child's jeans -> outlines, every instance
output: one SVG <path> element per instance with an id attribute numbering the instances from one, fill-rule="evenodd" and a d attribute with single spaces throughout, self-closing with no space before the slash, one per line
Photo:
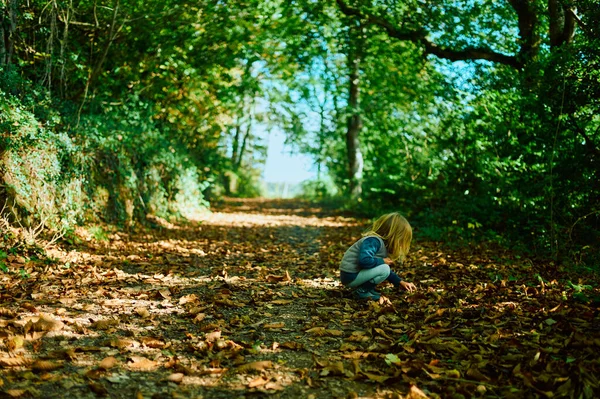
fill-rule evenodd
<path id="1" fill-rule="evenodd" d="M 372 283 L 376 285 L 386 280 L 390 273 L 390 268 L 388 264 L 383 264 L 370 269 L 362 269 L 358 274 L 356 278 L 350 283 L 346 286 L 352 288 L 356 288 L 367 282 Z"/>

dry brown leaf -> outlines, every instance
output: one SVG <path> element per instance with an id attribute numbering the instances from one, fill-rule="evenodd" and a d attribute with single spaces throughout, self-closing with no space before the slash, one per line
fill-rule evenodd
<path id="1" fill-rule="evenodd" d="M 295 350 L 301 350 L 303 349 L 303 345 L 301 343 L 292 341 L 290 341 L 282 343 L 278 346 L 285 348 Z"/>
<path id="2" fill-rule="evenodd" d="M 137 342 L 133 340 L 124 338 L 115 338 L 110 341 L 109 346 L 120 349 L 123 349 L 132 346 L 136 346 Z"/>
<path id="3" fill-rule="evenodd" d="M 249 382 L 248 385 L 249 388 L 254 388 L 256 387 L 265 385 L 269 382 L 269 378 L 268 378 L 264 376 L 260 376 Z"/>
<path id="4" fill-rule="evenodd" d="M 183 381 L 184 375 L 183 373 L 173 373 L 168 376 L 166 380 L 174 383 L 179 384 Z"/>
<path id="5" fill-rule="evenodd" d="M 171 297 L 171 292 L 167 289 L 163 289 L 158 291 L 159 296 L 163 298 L 164 299 L 170 299 Z M 156 276 L 155 277 L 156 279 Z"/>
<path id="6" fill-rule="evenodd" d="M 95 382 L 90 382 L 88 385 L 91 391 L 95 393 L 96 395 L 101 396 L 107 396 L 109 393 L 106 387 L 103 385 L 99 383 Z"/>
<path id="7" fill-rule="evenodd" d="M 339 351 L 355 351 L 358 347 L 355 345 L 348 343 L 344 343 L 340 346 Z"/>
<path id="8" fill-rule="evenodd" d="M 31 366 L 32 370 L 36 372 L 47 372 L 55 370 L 60 368 L 64 366 L 60 363 L 54 362 L 47 360 L 36 360 Z"/>
<path id="9" fill-rule="evenodd" d="M 305 333 L 317 336 L 323 336 L 327 335 L 327 330 L 323 327 L 315 327 L 305 331 L 307 332 Z"/>
<path id="10" fill-rule="evenodd" d="M 0 366 L 5 367 L 25 367 L 31 365 L 33 362 L 33 360 L 20 357 L 16 357 L 14 358 L 0 358 Z"/>
<path id="11" fill-rule="evenodd" d="M 64 297 L 59 299 L 59 302 L 64 305 L 72 305 L 72 304 L 77 302 L 77 299 L 75 298 L 70 298 Z"/>
<path id="12" fill-rule="evenodd" d="M 13 336 L 5 341 L 5 343 L 9 352 L 13 352 L 17 350 L 22 348 L 24 344 L 24 338 L 21 336 Z"/>
<path id="13" fill-rule="evenodd" d="M 10 398 L 19 398 L 29 393 L 29 391 L 28 390 L 20 389 L 10 389 L 8 390 L 3 392 Z"/>
<path id="14" fill-rule="evenodd" d="M 374 381 L 379 383 L 383 383 L 389 379 L 392 378 L 391 376 L 375 374 L 374 373 L 362 372 L 360 373 L 369 379 L 369 380 Z"/>
<path id="15" fill-rule="evenodd" d="M 277 329 L 282 328 L 286 325 L 285 324 L 281 322 L 282 323 L 277 323 L 265 324 L 264 323 L 263 328 L 273 329 Z"/>
<path id="16" fill-rule="evenodd" d="M 269 369 L 273 367 L 273 363 L 270 361 L 256 361 L 239 366 L 236 370 L 240 373 L 245 373 L 253 371 L 261 371 L 267 369 Z"/>
<path id="17" fill-rule="evenodd" d="M 346 373 L 343 362 L 341 361 L 330 361 L 322 359 L 319 359 L 315 357 L 314 360 L 317 365 L 323 369 L 320 374 L 321 376 L 334 375 L 345 375 Z"/>
<path id="18" fill-rule="evenodd" d="M 342 355 L 343 358 L 350 359 L 357 359 L 364 358 L 368 357 L 369 353 L 370 352 L 358 351 L 351 351 L 353 352 L 346 353 Z"/>
<path id="19" fill-rule="evenodd" d="M 36 332 L 42 332 L 59 331 L 63 329 L 64 323 L 60 321 L 55 319 L 48 315 L 41 315 L 39 319 L 34 323 L 29 322 L 25 325 L 24 329 L 26 334 L 31 331 Z"/>
<path id="20" fill-rule="evenodd" d="M 165 342 L 157 338 L 151 337 L 142 337 L 141 336 L 140 341 L 144 346 L 151 348 L 156 349 L 164 348 L 166 344 Z"/>
<path id="21" fill-rule="evenodd" d="M 191 295 L 184 296 L 179 299 L 179 305 L 184 305 L 188 303 L 195 303 L 199 301 L 198 297 L 194 294 L 189 294 Z"/>
<path id="22" fill-rule="evenodd" d="M 206 343 L 207 342 L 214 342 L 221 338 L 221 331 L 213 331 L 215 332 L 207 333 L 205 336 Z"/>
<path id="23" fill-rule="evenodd" d="M 16 315 L 17 314 L 13 311 L 9 309 L 4 308 L 0 308 L 0 317 L 10 318 L 14 318 Z"/>
<path id="24" fill-rule="evenodd" d="M 342 336 L 344 335 L 343 331 L 330 329 L 327 329 L 326 332 L 327 335 L 333 337 L 337 337 Z"/>
<path id="25" fill-rule="evenodd" d="M 293 303 L 293 301 L 291 300 L 286 300 L 280 299 L 282 300 L 276 300 L 269 302 L 276 305 L 285 305 Z"/>
<path id="26" fill-rule="evenodd" d="M 118 364 L 118 360 L 114 357 L 110 356 L 103 359 L 98 365 L 98 369 L 105 370 L 109 370 L 114 367 Z"/>
<path id="27" fill-rule="evenodd" d="M 135 311 L 139 316 L 143 318 L 147 318 L 150 317 L 150 313 L 147 308 L 143 307 L 139 307 L 135 309 Z"/>
<path id="28" fill-rule="evenodd" d="M 269 275 L 265 277 L 266 281 L 272 283 L 276 282 L 289 281 L 289 275 L 287 276 L 281 276 Z"/>
<path id="29" fill-rule="evenodd" d="M 350 337 L 347 338 L 348 341 L 355 342 L 365 342 L 370 340 L 370 339 L 366 334 L 366 332 L 362 331 L 356 331 L 352 332 Z"/>
<path id="30" fill-rule="evenodd" d="M 220 368 L 216 367 L 218 368 L 206 368 L 198 372 L 198 375 L 202 376 L 203 375 L 218 374 L 222 374 L 228 371 L 230 369 L 226 368 Z"/>
<path id="31" fill-rule="evenodd" d="M 273 390 L 282 390 L 285 388 L 281 384 L 275 381 L 270 381 L 264 386 L 264 390 L 270 391 Z"/>
<path id="32" fill-rule="evenodd" d="M 36 307 L 34 305 L 27 302 L 24 302 L 20 304 L 20 307 L 29 311 L 33 313 L 37 313 L 38 311 Z"/>
<path id="33" fill-rule="evenodd" d="M 157 368 L 159 363 L 157 361 L 153 361 L 141 356 L 131 356 L 132 362 L 128 364 L 129 368 L 135 370 L 139 370 L 148 371 L 153 370 Z"/>
<path id="34" fill-rule="evenodd" d="M 389 336 L 388 336 L 384 330 L 380 328 L 374 328 L 374 329 L 378 334 L 387 339 L 392 340 L 394 339 Z"/>
<path id="35" fill-rule="evenodd" d="M 245 305 L 244 303 L 240 302 L 238 303 L 233 301 L 229 299 L 218 299 L 220 300 L 215 300 L 214 304 L 230 307 L 244 307 Z"/>
<path id="36" fill-rule="evenodd" d="M 193 323 L 199 323 L 203 321 L 205 319 L 206 315 L 205 313 L 197 313 L 195 319 L 194 317 Z"/>
<path id="37" fill-rule="evenodd" d="M 103 370 L 97 369 L 91 369 L 87 371 L 86 370 L 85 376 L 90 379 L 97 380 L 101 378 L 105 375 L 105 372 Z"/>
<path id="38" fill-rule="evenodd" d="M 429 397 L 420 389 L 416 386 L 412 384 L 409 393 L 406 397 L 406 399 L 429 399 Z"/>
<path id="39" fill-rule="evenodd" d="M 466 375 L 479 381 L 490 381 L 490 378 L 485 375 L 479 370 L 476 368 L 471 368 L 467 370 Z"/>
<path id="40" fill-rule="evenodd" d="M 97 330 L 107 330 L 112 327 L 114 327 L 118 325 L 118 321 L 114 319 L 105 319 L 101 320 L 98 320 L 93 323 L 92 323 L 91 327 Z"/>
<path id="41" fill-rule="evenodd" d="M 64 360 L 71 361 L 75 360 L 77 356 L 76 355 L 75 348 L 68 348 L 70 349 L 66 349 L 54 351 L 49 354 L 49 356 L 56 359 L 60 359 Z"/>

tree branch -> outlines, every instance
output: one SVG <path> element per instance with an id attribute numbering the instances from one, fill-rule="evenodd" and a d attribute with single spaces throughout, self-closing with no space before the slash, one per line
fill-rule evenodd
<path id="1" fill-rule="evenodd" d="M 568 8 L 567 11 L 574 19 L 577 24 L 587 35 L 591 37 L 593 32 L 591 30 L 587 24 L 581 20 L 581 19 L 572 8 Z"/>
<path id="2" fill-rule="evenodd" d="M 521 64 L 525 64 L 527 61 L 536 57 L 539 51 L 540 39 L 536 31 L 538 20 L 533 4 L 530 0 L 508 0 L 517 15 L 519 31 L 520 43 L 521 47 L 517 58 Z"/>
<path id="3" fill-rule="evenodd" d="M 432 54 L 438 57 L 453 61 L 466 60 L 475 60 L 482 59 L 510 66 L 517 69 L 521 69 L 524 65 L 516 57 L 499 53 L 487 48 L 468 47 L 460 50 L 453 49 L 446 47 L 440 46 L 430 41 L 427 37 L 428 32 L 425 30 L 409 30 L 401 29 L 384 18 L 369 14 L 364 13 L 357 9 L 351 7 L 342 0 L 335 0 L 343 14 L 365 20 L 367 23 L 378 26 L 385 30 L 390 37 L 405 41 L 409 41 L 422 46 L 426 54 Z"/>

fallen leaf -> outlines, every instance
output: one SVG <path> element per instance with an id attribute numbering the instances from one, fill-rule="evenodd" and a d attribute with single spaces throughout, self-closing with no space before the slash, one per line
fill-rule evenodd
<path id="1" fill-rule="evenodd" d="M 205 338 L 206 342 L 214 342 L 221 338 L 221 331 L 213 331 L 215 332 L 207 333 L 205 336 Z"/>
<path id="2" fill-rule="evenodd" d="M 268 378 L 264 376 L 259 376 L 261 377 L 256 378 L 248 383 L 248 387 L 250 388 L 254 388 L 260 386 L 265 385 L 269 382 L 269 378 Z"/>
<path id="3" fill-rule="evenodd" d="M 92 323 L 91 327 L 97 330 L 107 330 L 112 327 L 114 327 L 118 325 L 118 321 L 114 319 L 101 319 L 103 320 L 98 320 Z"/>
<path id="4" fill-rule="evenodd" d="M 303 349 L 303 345 L 301 343 L 297 342 L 283 342 L 285 343 L 281 343 L 280 346 L 281 347 L 294 350 L 299 350 Z"/>
<path id="5" fill-rule="evenodd" d="M 411 385 L 409 393 L 406 397 L 406 399 L 429 399 L 429 397 L 420 389 L 416 386 L 415 385 Z"/>
<path id="6" fill-rule="evenodd" d="M 139 316 L 143 318 L 147 318 L 150 317 L 150 313 L 147 308 L 143 307 L 138 307 L 140 308 L 136 308 L 135 311 Z"/>
<path id="7" fill-rule="evenodd" d="M 30 359 L 28 359 L 20 357 L 17 357 L 13 358 L 0 358 L 0 366 L 5 367 L 25 367 L 30 365 L 34 362 Z"/>
<path id="8" fill-rule="evenodd" d="M 276 305 L 285 305 L 293 303 L 293 301 L 291 300 L 276 300 L 269 302 Z"/>
<path id="9" fill-rule="evenodd" d="M 147 347 L 155 349 L 160 349 L 166 346 L 165 342 L 157 338 L 151 337 L 141 337 L 140 340 L 141 344 L 142 344 Z"/>
<path id="10" fill-rule="evenodd" d="M 170 299 L 171 297 L 171 292 L 167 289 L 162 289 L 164 290 L 159 290 L 158 293 L 163 299 Z"/>
<path id="11" fill-rule="evenodd" d="M 471 368 L 467 370 L 466 375 L 476 380 L 481 381 L 490 381 L 490 378 L 484 375 L 481 371 L 476 368 Z"/>
<path id="12" fill-rule="evenodd" d="M 16 315 L 17 314 L 13 311 L 9 309 L 4 308 L 0 308 L 0 317 L 10 318 L 14 318 Z"/>
<path id="13" fill-rule="evenodd" d="M 362 372 L 360 373 L 369 379 L 369 380 L 374 381 L 379 383 L 383 383 L 389 379 L 392 378 L 391 376 L 383 375 L 376 374 L 367 372 Z"/>
<path id="14" fill-rule="evenodd" d="M 60 368 L 64 366 L 60 363 L 54 362 L 46 360 L 36 360 L 31 366 L 31 370 L 38 372 L 47 372 L 55 370 Z"/>
<path id="15" fill-rule="evenodd" d="M 193 323 L 197 323 L 201 322 L 205 319 L 206 315 L 205 313 L 197 313 L 193 321 Z"/>
<path id="16" fill-rule="evenodd" d="M 180 305 L 184 305 L 188 303 L 195 303 L 199 301 L 198 297 L 194 294 L 189 294 L 191 295 L 184 296 L 179 299 L 179 303 Z"/>
<path id="17" fill-rule="evenodd" d="M 10 398 L 19 398 L 29 393 L 28 390 L 22 389 L 10 389 L 3 392 Z"/>
<path id="18" fill-rule="evenodd" d="M 267 369 L 269 369 L 273 367 L 273 363 L 270 361 L 255 361 L 257 362 L 253 362 L 242 365 L 236 368 L 236 370 L 240 373 L 246 373 L 252 371 L 261 371 Z"/>
<path id="19" fill-rule="evenodd" d="M 283 323 L 273 323 L 271 324 L 265 324 L 264 323 L 263 328 L 273 329 L 277 329 L 282 328 L 286 325 Z"/>
<path id="20" fill-rule="evenodd" d="M 317 336 L 323 336 L 327 335 L 326 329 L 323 327 L 316 327 L 306 330 L 306 333 L 309 334 Z"/>
<path id="21" fill-rule="evenodd" d="M 30 324 L 29 329 L 27 325 L 25 327 L 25 335 L 31 331 L 38 332 L 42 332 L 59 331 L 63 329 L 64 323 L 60 321 L 55 319 L 48 315 L 43 315 L 34 323 Z"/>
<path id="22" fill-rule="evenodd" d="M 98 368 L 102 370 L 109 370 L 114 367 L 118 364 L 118 360 L 114 357 L 110 356 L 105 358 L 98 364 Z"/>
<path id="23" fill-rule="evenodd" d="M 99 383 L 95 382 L 90 382 L 88 385 L 91 391 L 95 393 L 96 395 L 101 396 L 108 396 L 109 392 L 105 386 Z"/>
<path id="24" fill-rule="evenodd" d="M 166 380 L 170 382 L 176 383 L 179 384 L 183 381 L 184 375 L 183 373 L 173 373 L 168 376 Z"/>
<path id="25" fill-rule="evenodd" d="M 132 356 L 131 358 L 132 362 L 128 364 L 129 368 L 136 370 L 150 371 L 156 369 L 158 366 L 158 362 L 150 360 L 144 357 L 136 356 Z"/>

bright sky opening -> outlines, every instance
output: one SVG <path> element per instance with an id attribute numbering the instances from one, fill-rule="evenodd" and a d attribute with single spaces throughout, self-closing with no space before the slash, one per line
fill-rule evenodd
<path id="1" fill-rule="evenodd" d="M 279 131 L 273 131 L 269 136 L 267 158 L 263 175 L 266 183 L 298 183 L 315 177 L 315 173 L 312 171 L 314 162 L 309 156 L 300 154 L 291 154 L 291 148 L 285 145 L 285 135 Z"/>

